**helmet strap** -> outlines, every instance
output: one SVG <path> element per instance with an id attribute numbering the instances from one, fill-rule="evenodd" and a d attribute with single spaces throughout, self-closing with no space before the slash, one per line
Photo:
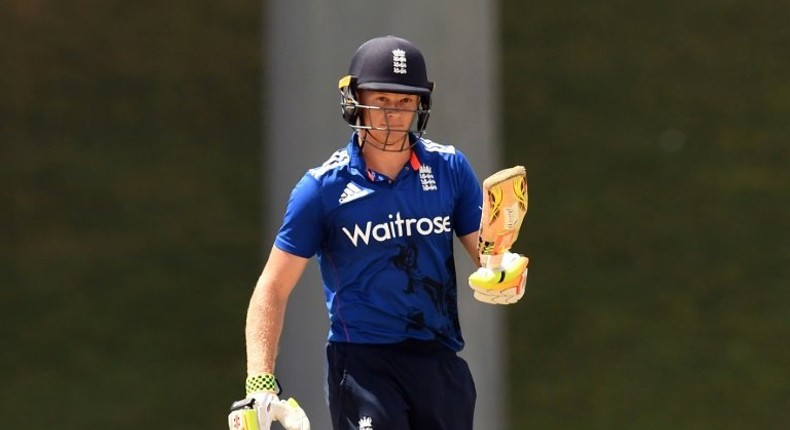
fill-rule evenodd
<path id="1" fill-rule="evenodd" d="M 380 151 L 387 152 L 401 152 L 409 150 L 413 147 L 416 142 L 411 142 L 410 138 L 410 134 L 406 134 L 398 146 L 397 142 L 390 143 L 389 140 L 390 132 L 388 131 L 385 139 L 382 141 L 376 138 L 365 129 L 360 129 L 357 137 L 358 143 L 361 149 L 367 144 Z"/>

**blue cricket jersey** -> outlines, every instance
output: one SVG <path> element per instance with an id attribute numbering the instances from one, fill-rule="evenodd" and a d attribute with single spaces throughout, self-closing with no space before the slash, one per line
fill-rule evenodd
<path id="1" fill-rule="evenodd" d="M 482 192 L 477 177 L 463 154 L 452 146 L 442 145 L 420 137 L 413 148 L 410 160 L 394 181 L 367 169 L 354 133 L 346 147 L 335 152 L 322 166 L 309 170 L 292 191 L 283 222 L 274 245 L 288 253 L 307 258 L 318 256 L 330 323 L 329 341 L 376 344 L 400 342 L 409 339 L 438 340 L 454 351 L 462 350 L 464 343 L 458 318 L 457 286 L 453 255 L 453 233 L 462 236 L 478 230 L 481 216 Z"/>

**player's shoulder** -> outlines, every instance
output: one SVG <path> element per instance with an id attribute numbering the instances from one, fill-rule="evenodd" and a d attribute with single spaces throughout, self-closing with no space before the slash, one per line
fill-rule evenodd
<path id="1" fill-rule="evenodd" d="M 454 146 L 438 143 L 426 138 L 421 138 L 420 143 L 425 152 L 429 153 L 438 154 L 454 155 L 458 152 Z"/>
<path id="2" fill-rule="evenodd" d="M 417 154 L 428 163 L 446 164 L 452 168 L 456 168 L 468 164 L 465 154 L 454 146 L 435 142 L 428 139 L 422 138 L 420 141 L 420 152 Z"/>
<path id="3" fill-rule="evenodd" d="M 348 165 L 350 161 L 350 155 L 347 148 L 344 147 L 335 151 L 328 159 L 319 166 L 311 169 L 308 172 L 316 181 L 322 181 L 337 175 L 338 172 L 344 170 Z"/>

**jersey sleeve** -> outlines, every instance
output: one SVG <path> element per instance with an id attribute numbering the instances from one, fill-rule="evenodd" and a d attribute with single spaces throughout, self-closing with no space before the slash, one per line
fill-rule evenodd
<path id="1" fill-rule="evenodd" d="M 456 236 L 464 236 L 479 230 L 482 213 L 482 189 L 475 173 L 465 156 L 460 151 L 456 151 L 456 174 L 456 203 L 453 214 L 453 223 L 455 230 Z"/>
<path id="2" fill-rule="evenodd" d="M 275 239 L 275 246 L 281 250 L 305 258 L 309 258 L 316 254 L 323 240 L 323 233 L 322 224 L 323 212 L 319 184 L 312 175 L 306 174 L 296 185 L 291 193 L 282 224 Z"/>

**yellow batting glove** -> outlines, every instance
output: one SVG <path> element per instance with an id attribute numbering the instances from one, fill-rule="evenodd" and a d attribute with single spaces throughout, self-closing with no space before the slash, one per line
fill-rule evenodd
<path id="1" fill-rule="evenodd" d="M 273 418 L 270 412 L 270 408 L 272 404 L 279 401 L 278 395 L 281 391 L 278 383 L 274 375 L 269 373 L 248 376 L 245 382 L 246 398 L 233 403 L 228 419 L 229 427 L 230 430 L 270 430 Z"/>
<path id="2" fill-rule="evenodd" d="M 247 378 L 245 385 L 247 398 L 233 403 L 228 419 L 229 430 L 270 430 L 272 422 L 277 421 L 287 430 L 310 430 L 310 423 L 304 411 L 294 399 L 282 400 L 278 397 L 282 390 L 274 375 L 267 373 L 257 375 L 252 375 Z"/>
<path id="3" fill-rule="evenodd" d="M 492 304 L 510 304 L 515 303 L 523 297 L 527 278 L 529 259 L 523 255 L 507 252 L 503 255 L 499 269 L 484 267 L 479 268 L 469 276 L 468 281 L 470 287 L 475 291 L 474 297 L 481 302 Z"/>

